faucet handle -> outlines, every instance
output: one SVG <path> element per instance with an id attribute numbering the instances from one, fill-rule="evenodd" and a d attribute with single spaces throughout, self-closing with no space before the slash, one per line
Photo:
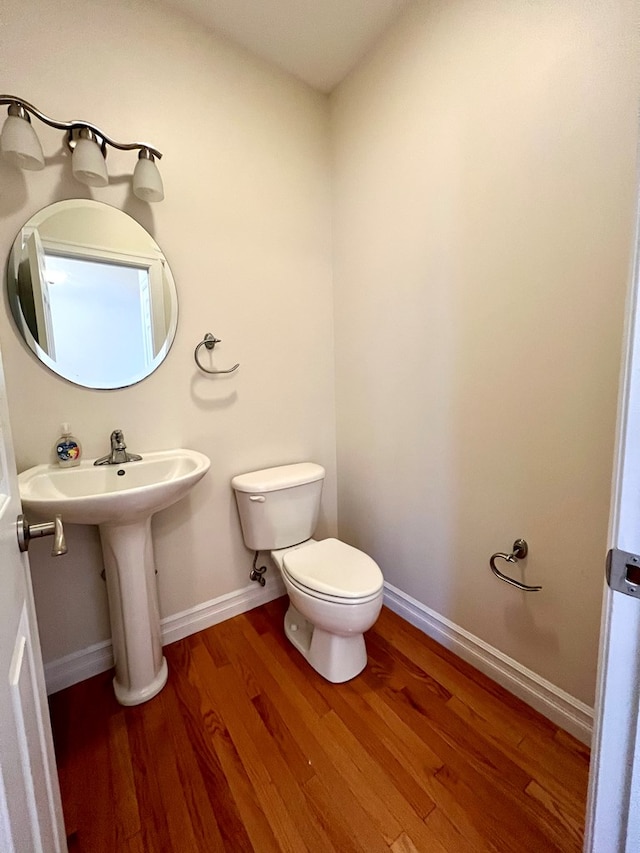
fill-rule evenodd
<path id="1" fill-rule="evenodd" d="M 112 432 L 111 437 L 111 444 L 112 450 L 126 450 L 126 445 L 124 439 L 124 435 L 122 429 L 117 429 Z"/>

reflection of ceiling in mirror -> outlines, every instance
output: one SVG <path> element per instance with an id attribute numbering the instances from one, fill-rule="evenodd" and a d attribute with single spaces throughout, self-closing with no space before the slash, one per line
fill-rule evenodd
<path id="1" fill-rule="evenodd" d="M 57 211 L 37 225 L 41 237 L 57 240 L 68 240 L 68 235 L 73 234 L 73 243 L 90 246 L 99 246 L 116 251 L 137 253 L 159 248 L 155 241 L 141 225 L 122 212 L 114 208 L 98 209 L 91 208 L 83 207 Z"/>

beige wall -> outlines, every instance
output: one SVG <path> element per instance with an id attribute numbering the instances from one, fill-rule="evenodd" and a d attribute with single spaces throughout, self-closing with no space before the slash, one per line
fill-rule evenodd
<path id="1" fill-rule="evenodd" d="M 0 330 L 19 467 L 49 460 L 61 421 L 70 421 L 90 457 L 106 452 L 110 429 L 121 426 L 134 452 L 184 445 L 209 454 L 212 471 L 187 500 L 154 519 L 162 613 L 165 617 L 245 586 L 252 556 L 243 547 L 228 479 L 236 472 L 299 459 L 316 459 L 328 468 L 321 535 L 336 531 L 333 305 L 331 283 L 329 132 L 333 132 L 336 362 L 341 534 L 376 557 L 391 583 L 585 702 L 592 701 L 607 518 L 621 330 L 632 218 L 637 100 L 633 0 L 614 2 L 496 0 L 416 3 L 331 99 L 331 129 L 326 99 L 155 3 L 38 0 L 38 27 L 16 0 L 3 4 L 0 61 L 4 91 L 22 95 L 55 117 L 86 117 L 120 139 L 147 139 L 161 149 L 166 201 L 150 208 L 132 197 L 127 180 L 136 158 L 110 152 L 111 186 L 90 192 L 72 180 L 58 132 L 38 126 L 49 164 L 43 173 L 20 175 L 0 163 L 0 254 L 6 257 L 15 234 L 35 211 L 53 201 L 89 194 L 128 211 L 150 230 L 169 258 L 179 290 L 180 318 L 175 344 L 160 371 L 136 387 L 114 392 L 89 392 L 57 379 L 40 366 L 18 338 L 5 301 Z M 52 660 L 109 637 L 99 544 L 94 528 L 70 528 L 70 555 L 50 560 L 46 542 L 33 544 L 31 560 L 45 660 Z M 521 535 L 531 544 L 525 580 L 544 584 L 544 592 L 526 597 L 491 577 L 487 558 Z M 241 371 L 225 379 L 207 378 L 193 366 L 192 350 L 207 330 L 223 338 L 219 364 L 241 361 Z"/>
<path id="2" fill-rule="evenodd" d="M 457 2 L 417 2 L 331 98 L 335 168 L 335 292 L 340 534 L 378 559 L 387 581 L 585 702 L 592 702 L 606 538 L 623 310 L 629 263 L 635 181 L 638 29 L 632 0 L 609 3 L 580 0 Z M 526 595 L 494 579 L 487 563 L 492 552 L 508 550 L 518 536 L 530 542 L 525 581 L 544 584 L 544 592 Z"/>
<path id="3" fill-rule="evenodd" d="M 18 337 L 5 302 L 0 327 L 17 460 L 21 469 L 50 459 L 61 421 L 70 421 L 88 457 L 105 453 L 111 429 L 121 426 L 132 452 L 183 446 L 207 453 L 212 470 L 186 501 L 154 518 L 162 616 L 168 616 L 247 585 L 252 556 L 243 545 L 229 482 L 232 474 L 274 464 L 311 459 L 327 466 L 322 531 L 335 533 L 335 451 L 327 99 L 155 3 L 119 1 L 109 3 L 41 0 L 28 13 L 18 0 L 4 2 L 0 32 L 0 63 L 3 91 L 22 96 L 55 118 L 87 118 L 118 140 L 147 139 L 165 154 L 160 164 L 167 200 L 152 208 L 134 199 L 129 188 L 136 155 L 109 151 L 110 187 L 92 192 L 72 180 L 61 134 L 37 124 L 49 165 L 43 172 L 20 174 L 0 163 L 0 255 L 5 258 L 22 223 L 47 203 L 86 194 L 127 210 L 151 231 L 169 259 L 179 292 L 180 314 L 176 340 L 166 361 L 152 377 L 131 389 L 109 392 L 84 391 L 53 376 L 37 362 Z M 109 637 L 104 586 L 99 576 L 101 557 L 95 528 L 69 528 L 69 555 L 52 561 L 46 543 L 33 543 L 31 561 L 45 661 L 52 660 Z M 208 330 L 224 340 L 217 352 L 219 366 L 242 363 L 233 377 L 213 379 L 196 370 L 192 350 Z"/>

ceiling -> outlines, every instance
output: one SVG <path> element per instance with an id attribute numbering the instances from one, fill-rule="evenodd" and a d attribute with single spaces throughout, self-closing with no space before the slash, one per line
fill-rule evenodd
<path id="1" fill-rule="evenodd" d="M 343 79 L 398 14 L 412 0 L 165 0 L 170 5 L 177 8 L 206 27 L 221 33 L 255 54 L 279 66 L 320 91 L 329 92 Z"/>

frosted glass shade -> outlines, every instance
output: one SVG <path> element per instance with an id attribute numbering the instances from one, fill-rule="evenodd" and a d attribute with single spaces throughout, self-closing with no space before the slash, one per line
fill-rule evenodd
<path id="1" fill-rule="evenodd" d="M 158 202 L 164 200 L 164 193 L 162 179 L 155 162 L 151 159 L 142 158 L 137 161 L 134 171 L 133 178 L 133 191 L 136 196 L 142 200 L 148 202 Z"/>
<path id="2" fill-rule="evenodd" d="M 0 138 L 0 149 L 4 159 L 13 165 L 21 169 L 32 170 L 42 170 L 45 164 L 42 148 L 36 133 L 28 120 L 19 116 L 9 115 L 4 124 Z"/>
<path id="3" fill-rule="evenodd" d="M 108 185 L 108 176 L 105 159 L 99 145 L 91 139 L 81 138 L 76 141 L 72 156 L 72 172 L 75 179 L 86 185 L 96 187 L 102 187 Z"/>

